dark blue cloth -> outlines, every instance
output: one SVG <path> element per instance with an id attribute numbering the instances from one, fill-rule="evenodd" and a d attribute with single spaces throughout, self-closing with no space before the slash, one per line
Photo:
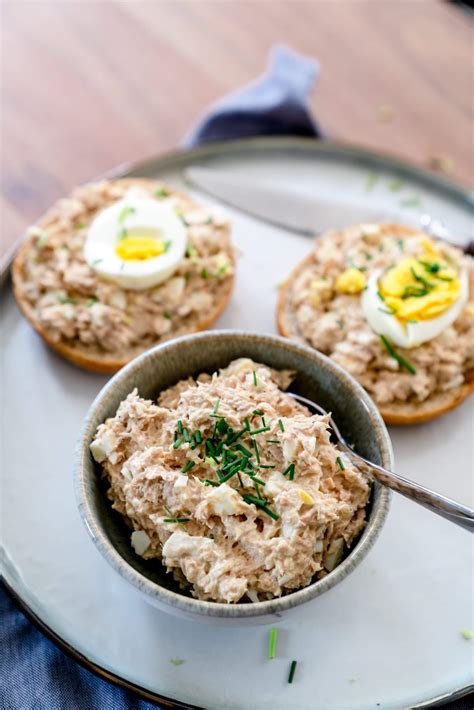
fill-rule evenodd
<path id="1" fill-rule="evenodd" d="M 308 98 L 319 73 L 319 65 L 315 60 L 302 56 L 283 46 L 276 46 L 271 52 L 269 64 L 266 72 L 254 82 L 246 87 L 227 96 L 215 104 L 184 140 L 184 146 L 190 147 L 209 142 L 268 135 L 293 135 L 320 138 L 322 134 L 309 109 Z"/>

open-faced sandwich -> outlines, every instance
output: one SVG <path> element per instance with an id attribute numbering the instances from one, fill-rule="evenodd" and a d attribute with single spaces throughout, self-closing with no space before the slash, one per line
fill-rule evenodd
<path id="1" fill-rule="evenodd" d="M 144 559 L 159 560 L 181 585 L 199 599 L 230 603 L 264 601 L 302 588 L 333 570 L 365 526 L 370 486 L 367 480 L 331 442 L 327 416 L 313 415 L 285 391 L 292 378 L 292 372 L 275 370 L 247 359 L 239 359 L 213 375 L 206 374 L 184 380 L 162 392 L 157 402 L 142 399 L 135 389 L 122 401 L 115 415 L 99 426 L 90 448 L 107 481 L 108 494 L 113 506 L 124 517 L 131 530 L 131 545 Z"/>
<path id="2" fill-rule="evenodd" d="M 146 349 L 169 338 L 207 328 L 216 320 L 227 305 L 233 286 L 234 253 L 230 241 L 230 228 L 226 218 L 216 210 L 200 208 L 187 197 L 155 181 L 135 178 L 88 184 L 75 190 L 70 197 L 60 200 L 37 225 L 31 228 L 13 263 L 13 282 L 16 298 L 27 319 L 50 346 L 67 359 L 85 368 L 103 372 L 113 372 Z"/>
<path id="3" fill-rule="evenodd" d="M 473 260 L 448 243 L 434 240 L 423 232 L 393 224 L 366 224 L 328 233 L 315 240 L 312 252 L 296 268 L 282 287 L 277 308 L 278 329 L 283 335 L 302 340 L 329 356 L 357 378 L 374 399 L 387 423 L 410 424 L 430 420 L 459 405 L 473 389 L 474 345 Z"/>

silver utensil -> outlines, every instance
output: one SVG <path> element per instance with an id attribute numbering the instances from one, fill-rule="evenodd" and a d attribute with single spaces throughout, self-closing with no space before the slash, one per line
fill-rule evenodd
<path id="1" fill-rule="evenodd" d="M 474 533 L 474 509 L 456 502 L 417 483 L 402 477 L 397 474 L 367 460 L 355 452 L 349 445 L 340 432 L 331 415 L 329 421 L 332 437 L 342 450 L 356 467 L 370 478 L 395 491 L 442 517 L 469 531 Z M 325 415 L 329 414 L 323 408 L 303 396 L 293 393 L 288 393 L 295 399 L 317 414 Z"/>
<path id="2" fill-rule="evenodd" d="M 313 193 L 304 193 L 254 178 L 243 177 L 221 170 L 199 166 L 191 166 L 184 171 L 186 181 L 224 203 L 254 217 L 278 227 L 306 236 L 313 237 L 322 232 L 327 230 L 365 222 L 396 222 L 418 228 L 422 228 L 437 237 L 446 239 L 469 253 L 472 248 L 472 235 L 466 236 L 452 235 L 440 221 L 427 214 L 419 216 L 391 208 L 382 208 L 375 206 L 373 199 L 353 199 L 346 196 L 340 199 L 320 185 Z"/>

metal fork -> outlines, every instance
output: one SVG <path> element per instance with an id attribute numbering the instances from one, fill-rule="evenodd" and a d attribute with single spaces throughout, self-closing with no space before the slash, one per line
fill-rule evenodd
<path id="1" fill-rule="evenodd" d="M 364 458 L 355 452 L 349 445 L 340 432 L 330 414 L 329 423 L 332 439 L 338 443 L 339 447 L 359 470 L 374 480 L 426 508 L 432 512 L 469 531 L 474 533 L 474 510 L 433 491 L 415 482 L 411 481 Z M 310 400 L 300 395 L 293 393 L 287 393 L 316 414 L 329 415 L 324 409 Z"/>

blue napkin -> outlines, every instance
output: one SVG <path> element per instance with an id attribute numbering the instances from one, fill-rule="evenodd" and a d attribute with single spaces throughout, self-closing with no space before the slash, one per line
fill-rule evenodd
<path id="1" fill-rule="evenodd" d="M 276 46 L 271 51 L 269 65 L 266 72 L 253 83 L 218 101 L 184 140 L 185 147 L 192 147 L 203 143 L 256 136 L 275 135 L 292 135 L 319 138 L 323 136 L 309 109 L 308 99 L 319 72 L 319 65 L 315 60 L 302 56 L 284 46 Z"/>

